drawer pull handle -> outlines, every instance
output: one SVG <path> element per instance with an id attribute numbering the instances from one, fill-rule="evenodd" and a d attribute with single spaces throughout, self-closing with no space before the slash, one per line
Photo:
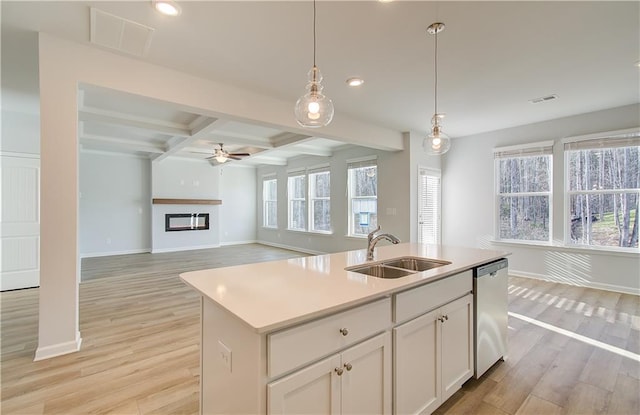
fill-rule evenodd
<path id="1" fill-rule="evenodd" d="M 343 336 L 347 336 L 348 334 L 349 333 L 347 328 L 342 328 L 339 330 L 340 332 Z"/>
<path id="2" fill-rule="evenodd" d="M 439 317 L 436 319 L 442 323 L 444 323 L 444 321 L 448 320 L 448 315 L 444 315 L 444 316 Z"/>
<path id="3" fill-rule="evenodd" d="M 343 373 L 343 369 L 339 367 L 338 367 L 334 369 L 338 376 L 341 376 Z"/>
<path id="4" fill-rule="evenodd" d="M 351 371 L 352 369 L 352 365 L 350 363 L 346 363 L 345 365 L 344 363 L 344 367 L 345 367 L 347 371 Z"/>

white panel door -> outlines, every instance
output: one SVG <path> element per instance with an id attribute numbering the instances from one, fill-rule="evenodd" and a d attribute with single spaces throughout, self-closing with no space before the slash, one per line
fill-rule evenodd
<path id="1" fill-rule="evenodd" d="M 0 291 L 39 286 L 39 261 L 40 211 L 39 207 L 40 189 L 40 161 L 38 157 L 28 155 L 22 156 L 2 155 L 0 159 L 1 189 L 2 200 L 0 206 Z"/>
<path id="2" fill-rule="evenodd" d="M 441 175 L 440 170 L 438 170 L 421 167 L 418 170 L 418 243 L 439 244 L 441 241 Z"/>

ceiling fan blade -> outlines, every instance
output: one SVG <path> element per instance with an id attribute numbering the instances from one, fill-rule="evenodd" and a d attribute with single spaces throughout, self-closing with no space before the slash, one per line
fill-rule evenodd
<path id="1" fill-rule="evenodd" d="M 237 160 L 242 160 L 242 158 L 240 157 L 235 156 L 237 155 L 228 154 L 228 158 L 230 159 Z"/>
<path id="2" fill-rule="evenodd" d="M 250 153 L 226 153 L 230 156 L 243 157 L 247 157 L 251 155 Z"/>

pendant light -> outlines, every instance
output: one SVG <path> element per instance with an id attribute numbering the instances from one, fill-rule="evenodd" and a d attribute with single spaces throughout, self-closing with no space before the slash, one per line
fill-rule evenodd
<path id="1" fill-rule="evenodd" d="M 308 91 L 296 101 L 295 109 L 295 114 L 298 124 L 304 127 L 312 128 L 316 128 L 328 125 L 332 120 L 334 113 L 334 107 L 331 99 L 322 94 L 323 87 L 321 84 L 322 76 L 316 64 L 316 1 L 313 1 L 313 67 L 308 73 L 309 82 L 306 87 Z"/>
<path id="2" fill-rule="evenodd" d="M 444 30 L 445 26 L 444 23 L 436 22 L 427 27 L 427 33 L 430 34 L 435 35 L 435 39 L 434 80 L 434 114 L 431 120 L 432 126 L 430 134 L 424 139 L 423 144 L 424 151 L 430 155 L 440 155 L 445 153 L 449 150 L 451 143 L 450 138 L 442 131 L 441 122 L 445 114 L 438 112 L 438 33 Z"/>

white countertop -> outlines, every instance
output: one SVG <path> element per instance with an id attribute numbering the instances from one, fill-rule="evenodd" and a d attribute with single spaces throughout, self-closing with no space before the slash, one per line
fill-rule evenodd
<path id="1" fill-rule="evenodd" d="M 184 282 L 250 326 L 258 333 L 270 332 L 302 321 L 332 313 L 451 275 L 507 256 L 508 252 L 447 246 L 404 243 L 396 245 L 376 246 L 374 262 L 402 256 L 413 256 L 450 261 L 451 264 L 396 279 L 382 279 L 344 270 L 343 268 L 366 263 L 366 249 L 330 254 L 189 272 L 179 275 Z"/>

